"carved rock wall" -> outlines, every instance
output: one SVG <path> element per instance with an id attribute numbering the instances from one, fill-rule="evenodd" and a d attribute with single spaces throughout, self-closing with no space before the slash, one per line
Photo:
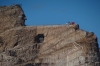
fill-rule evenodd
<path id="1" fill-rule="evenodd" d="M 3 27 L 1 28 L 0 29 L 0 66 L 100 66 L 100 58 L 98 45 L 97 40 L 97 38 L 93 32 L 89 32 L 79 29 L 79 25 L 76 24 L 72 25 L 57 25 L 39 26 L 25 26 L 25 24 L 24 23 L 26 18 L 22 9 L 19 5 L 15 5 L 11 6 L 5 6 L 0 7 L 1 13 L 3 9 L 4 14 L 1 14 L 0 12 L 1 17 L 0 18 L 0 27 Z M 5 17 L 4 15 L 5 13 Z"/>

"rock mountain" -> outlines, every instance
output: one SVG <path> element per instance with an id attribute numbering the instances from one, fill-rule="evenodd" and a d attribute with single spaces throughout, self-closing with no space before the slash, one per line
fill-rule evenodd
<path id="1" fill-rule="evenodd" d="M 74 24 L 56 25 L 36 26 L 25 26 L 25 23 L 26 17 L 23 10 L 22 10 L 21 6 L 16 4 L 17 5 L 7 6 L 0 6 L 0 66 L 100 66 L 100 57 L 98 45 L 97 39 L 96 35 L 92 32 L 90 32 L 80 29 L 78 24 Z"/>

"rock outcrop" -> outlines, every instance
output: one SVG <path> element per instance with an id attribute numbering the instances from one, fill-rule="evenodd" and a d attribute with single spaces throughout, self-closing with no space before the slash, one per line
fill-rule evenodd
<path id="1" fill-rule="evenodd" d="M 0 25 L 1 29 L 0 27 L 0 33 L 5 31 L 9 29 L 21 26 L 25 26 L 24 21 L 25 23 L 26 16 L 25 16 L 23 11 L 21 7 L 18 5 L 14 5 L 16 6 L 0 6 Z"/>
<path id="2" fill-rule="evenodd" d="M 19 5 L 14 5 L 12 6 L 4 6 L 0 7 L 0 66 L 100 66 L 100 62 L 99 49 L 98 45 L 97 38 L 93 32 L 89 32 L 79 29 L 79 25 L 75 24 L 71 25 L 65 24 L 67 25 L 57 25 L 39 26 L 25 26 L 24 21 L 25 23 L 26 18 L 22 9 Z"/>

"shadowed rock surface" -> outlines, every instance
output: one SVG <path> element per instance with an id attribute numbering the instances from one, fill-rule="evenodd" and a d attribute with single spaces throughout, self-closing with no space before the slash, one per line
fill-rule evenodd
<path id="1" fill-rule="evenodd" d="M 0 66 L 100 66 L 100 60 L 99 49 L 98 45 L 97 38 L 93 32 L 89 32 L 79 29 L 79 25 L 75 24 L 71 25 L 65 24 L 67 25 L 56 25 L 38 26 L 25 26 L 24 21 L 25 23 L 26 18 L 22 9 L 19 5 L 14 5 L 10 6 L 0 6 Z"/>

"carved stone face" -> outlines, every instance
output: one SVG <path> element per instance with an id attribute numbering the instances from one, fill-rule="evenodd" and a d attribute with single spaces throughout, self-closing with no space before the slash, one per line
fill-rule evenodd
<path id="1" fill-rule="evenodd" d="M 24 15 L 26 14 L 22 14 L 22 19 L 27 20 L 26 16 Z"/>
<path id="2" fill-rule="evenodd" d="M 26 25 L 24 23 L 26 22 L 24 21 L 28 19 L 26 18 L 25 14 L 21 13 L 18 17 L 18 23 L 22 24 L 20 25 Z"/>
<path id="3" fill-rule="evenodd" d="M 26 14 L 22 14 L 18 16 L 19 18 L 19 19 L 23 20 L 27 20 L 26 16 L 24 15 Z"/>
<path id="4" fill-rule="evenodd" d="M 16 8 L 18 13 L 18 17 L 22 19 L 22 20 L 26 20 L 27 19 L 25 15 L 23 10 L 20 5 L 14 5 L 18 7 Z"/>

